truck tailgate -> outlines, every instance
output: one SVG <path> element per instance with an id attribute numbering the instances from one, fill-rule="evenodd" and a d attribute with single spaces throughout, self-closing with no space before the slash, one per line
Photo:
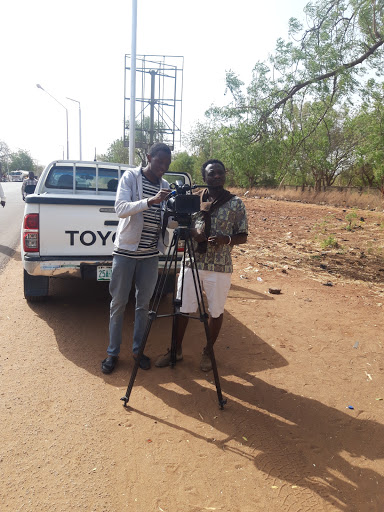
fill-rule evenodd
<path id="1" fill-rule="evenodd" d="M 70 204 L 58 204 L 40 203 L 40 256 L 83 256 L 81 257 L 111 255 L 113 250 L 113 243 L 118 222 L 113 206 L 107 206 L 101 202 L 96 204 L 74 203 Z"/>

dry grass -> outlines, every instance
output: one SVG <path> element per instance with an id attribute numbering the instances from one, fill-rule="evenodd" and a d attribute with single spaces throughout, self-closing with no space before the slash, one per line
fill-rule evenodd
<path id="1" fill-rule="evenodd" d="M 367 210 L 384 211 L 384 198 L 378 194 L 363 192 L 365 193 L 352 192 L 347 190 L 343 191 L 334 190 L 330 191 L 318 192 L 305 190 L 305 191 L 290 189 L 278 189 L 256 188 L 252 189 L 230 188 L 231 192 L 236 194 L 240 197 L 258 197 L 286 201 L 290 201 L 333 206 L 350 208 L 367 209 Z"/>

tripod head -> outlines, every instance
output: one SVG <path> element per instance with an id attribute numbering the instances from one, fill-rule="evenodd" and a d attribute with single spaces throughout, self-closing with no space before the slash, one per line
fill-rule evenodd
<path id="1" fill-rule="evenodd" d="M 171 197 L 167 200 L 166 207 L 166 213 L 174 218 L 178 222 L 180 226 L 191 226 L 192 214 L 197 213 L 200 209 L 200 197 L 191 193 L 192 189 L 199 187 L 195 185 L 193 186 L 186 184 L 184 184 L 179 180 L 169 186 L 172 190 Z"/>

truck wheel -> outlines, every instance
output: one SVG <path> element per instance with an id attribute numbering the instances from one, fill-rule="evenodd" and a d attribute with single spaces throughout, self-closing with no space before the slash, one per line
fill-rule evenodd
<path id="1" fill-rule="evenodd" d="M 24 295 L 25 299 L 29 302 L 40 302 L 44 300 L 48 296 L 49 288 L 49 276 L 33 276 L 29 274 L 24 269 Z"/>

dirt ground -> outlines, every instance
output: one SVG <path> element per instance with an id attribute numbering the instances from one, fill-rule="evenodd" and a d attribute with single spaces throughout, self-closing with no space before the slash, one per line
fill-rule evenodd
<path id="1" fill-rule="evenodd" d="M 176 512 L 222 511 L 227 512 L 382 512 L 384 508 L 384 365 L 382 356 L 384 339 L 384 213 L 344 209 L 245 197 L 250 227 L 249 244 L 233 249 L 235 269 L 221 333 L 215 349 L 223 394 L 229 403 L 220 411 L 212 375 L 199 371 L 200 353 L 204 343 L 203 324 L 191 320 L 184 343 L 184 360 L 173 368 L 139 371 L 127 410 L 119 399 L 125 394 L 133 363 L 130 353 L 133 317 L 132 304 L 128 307 L 124 326 L 126 338 L 116 372 L 108 376 L 99 371 L 107 344 L 109 298 L 106 283 L 55 281 L 48 302 L 29 306 L 23 298 L 20 256 L 17 252 L 0 276 L 1 402 L 0 494 L 1 510 L 11 511 Z M 170 340 L 170 318 L 159 318 L 153 323 L 146 351 L 153 359 L 165 350 Z M 163 302 L 160 313 L 172 312 L 170 298 Z M 280 294 L 269 293 L 269 289 L 280 289 Z"/>

